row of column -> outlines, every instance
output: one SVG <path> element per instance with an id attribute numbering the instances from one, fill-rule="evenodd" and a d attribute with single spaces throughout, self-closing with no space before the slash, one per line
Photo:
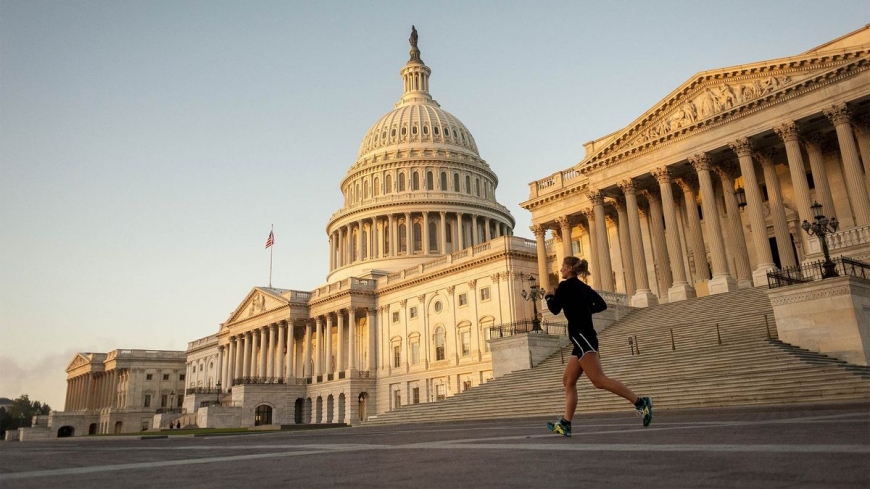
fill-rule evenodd
<path id="1" fill-rule="evenodd" d="M 728 145 L 739 161 L 739 174 L 743 179 L 749 221 L 756 260 L 755 269 L 751 269 L 748 250 L 734 188 L 737 169 L 730 163 L 712 165 L 708 154 L 700 153 L 687 157 L 696 174 L 675 180 L 683 192 L 687 253 L 694 258 L 695 280 L 709 280 L 709 292 L 713 294 L 730 291 L 738 287 L 765 284 L 767 271 L 775 267 L 769 243 L 763 205 L 763 195 L 755 170 L 755 160 L 761 164 L 768 195 L 768 206 L 782 266 L 787 267 L 798 265 L 792 245 L 779 179 L 770 152 L 756 152 L 748 138 L 741 138 Z M 648 222 L 656 263 L 662 267 L 659 279 L 668 292 L 669 301 L 695 296 L 683 263 L 682 241 L 678 234 L 677 210 L 672 189 L 673 178 L 667 165 L 651 171 L 659 188 L 642 190 L 649 204 Z M 634 305 L 652 305 L 658 298 L 650 291 L 635 180 L 628 178 L 616 184 L 623 195 L 615 199 L 621 255 L 625 270 L 625 285 Z M 832 214 L 834 205 L 818 139 L 813 137 L 802 138 L 797 124 L 790 121 L 773 128 L 784 143 L 799 219 L 812 222 L 811 197 L 800 145 L 805 145 L 815 186 L 815 198 Z M 849 206 L 856 226 L 870 225 L 870 197 L 868 193 L 867 168 L 863 169 L 858 149 L 867 154 L 864 161 L 870 160 L 870 130 L 856 130 L 858 145 L 852 132 L 849 111 L 844 103 L 823 111 L 836 128 Z M 588 224 L 592 278 L 597 289 L 614 291 L 602 193 L 593 189 L 586 194 L 592 206 L 584 211 Z M 538 242 L 539 274 L 546 277 L 547 268 L 543 226 L 532 226 Z M 726 214 L 726 230 L 722 229 L 711 171 L 719 175 Z M 569 215 L 557 220 L 561 236 L 570 237 L 573 223 Z M 725 236 L 731 238 L 727 246 L 734 258 L 736 277 L 732 277 L 727 262 Z M 703 232 L 696 204 L 698 196 L 699 192 L 705 218 Z M 562 239 L 562 256 L 571 255 L 570 238 Z M 710 257 L 709 266 L 702 234 L 706 234 Z"/>
<path id="2" fill-rule="evenodd" d="M 297 344 L 293 325 L 285 321 L 250 330 L 230 337 L 227 344 L 219 346 L 220 381 L 223 389 L 231 387 L 223 379 L 257 378 L 276 382 L 280 379 L 307 378 L 353 370 L 375 370 L 374 310 L 367 310 L 367 338 L 364 344 L 357 345 L 356 309 L 348 309 L 301 321 L 302 325 L 301 345 Z M 368 353 L 366 362 L 362 362 L 358 355 L 360 351 Z M 333 353 L 333 335 L 336 341 L 336 351 Z M 345 311 L 347 315 L 347 327 L 345 327 Z"/>
<path id="3" fill-rule="evenodd" d="M 509 234 L 510 228 L 508 224 L 498 219 L 470 213 L 438 211 L 423 211 L 402 213 L 363 219 L 337 228 L 330 235 L 330 269 L 333 270 L 362 260 L 393 257 L 410 254 L 415 250 L 415 229 L 413 217 L 421 216 L 420 237 L 421 246 L 420 250 L 423 254 L 436 253 L 446 253 L 450 242 L 453 252 Z M 434 225 L 437 240 L 435 246 L 431 246 L 430 224 Z M 404 228 L 403 243 L 400 239 L 399 228 Z M 439 216 L 441 219 L 430 219 L 432 215 Z"/>
<path id="4" fill-rule="evenodd" d="M 67 380 L 67 389 L 64 410 L 68 411 L 89 410 L 116 407 L 118 385 L 120 378 L 117 370 L 111 370 L 107 372 L 93 372 L 75 377 Z"/>

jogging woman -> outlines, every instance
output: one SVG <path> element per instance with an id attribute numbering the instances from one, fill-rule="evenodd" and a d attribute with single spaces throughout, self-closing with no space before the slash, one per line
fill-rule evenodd
<path id="1" fill-rule="evenodd" d="M 563 311 L 568 323 L 568 335 L 574 349 L 568 360 L 563 377 L 563 383 L 565 391 L 565 415 L 555 422 L 547 422 L 549 431 L 571 437 L 571 422 L 578 402 L 577 382 L 584 372 L 596 388 L 605 389 L 630 401 L 643 419 L 643 427 L 648 426 L 652 419 L 652 400 L 648 397 L 639 397 L 621 382 L 607 377 L 602 370 L 598 353 L 598 339 L 593 327 L 592 314 L 604 311 L 607 307 L 605 302 L 598 293 L 577 278 L 588 276 L 588 262 L 569 255 L 564 259 L 560 272 L 562 279 L 554 294 L 548 293 L 544 297 L 548 308 L 554 315 Z"/>

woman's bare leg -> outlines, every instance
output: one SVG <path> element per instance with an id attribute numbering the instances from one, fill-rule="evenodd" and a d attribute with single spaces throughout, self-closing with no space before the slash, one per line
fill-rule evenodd
<path id="1" fill-rule="evenodd" d="M 572 419 L 578 402 L 577 385 L 577 381 L 583 373 L 584 369 L 581 365 L 576 356 L 570 356 L 563 375 L 563 384 L 565 392 L 566 405 L 564 419 L 570 422 Z"/>
<path id="2" fill-rule="evenodd" d="M 585 354 L 578 362 L 582 369 L 586 374 L 589 379 L 596 388 L 607 390 L 628 400 L 633 404 L 637 401 L 638 397 L 632 390 L 617 380 L 609 378 L 603 372 L 597 352 L 591 352 Z M 574 393 L 575 405 L 576 403 L 576 384 Z"/>

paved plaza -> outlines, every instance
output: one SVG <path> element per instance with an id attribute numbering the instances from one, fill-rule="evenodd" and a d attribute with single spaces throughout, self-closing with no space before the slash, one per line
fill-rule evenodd
<path id="1" fill-rule="evenodd" d="M 0 443 L 0 487 L 7 489 L 23 487 L 188 487 L 383 487 L 457 488 L 468 487 L 523 488 L 527 487 L 760 488 L 870 488 L 870 405 L 855 404 L 777 408 L 751 408 L 656 412 L 651 427 L 644 429 L 633 413 L 587 416 L 577 415 L 572 439 L 546 433 L 543 419 L 527 419 L 275 432 L 228 436 L 173 436 L 156 440 L 135 437 L 86 437 L 41 441 Z"/>

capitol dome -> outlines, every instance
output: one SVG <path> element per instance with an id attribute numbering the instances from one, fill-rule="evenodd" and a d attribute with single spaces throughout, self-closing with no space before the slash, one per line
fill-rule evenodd
<path id="1" fill-rule="evenodd" d="M 458 118 L 441 108 L 429 93 L 430 68 L 423 63 L 417 44 L 417 30 L 412 28 L 410 59 L 400 72 L 403 82 L 403 94 L 393 109 L 374 123 L 363 138 L 356 160 L 340 183 L 345 205 L 330 217 L 327 228 L 330 244 L 330 282 L 349 277 L 370 277 L 397 272 L 500 236 L 511 235 L 515 222 L 509 211 L 494 199 L 498 178 L 480 155 L 472 134 Z"/>

